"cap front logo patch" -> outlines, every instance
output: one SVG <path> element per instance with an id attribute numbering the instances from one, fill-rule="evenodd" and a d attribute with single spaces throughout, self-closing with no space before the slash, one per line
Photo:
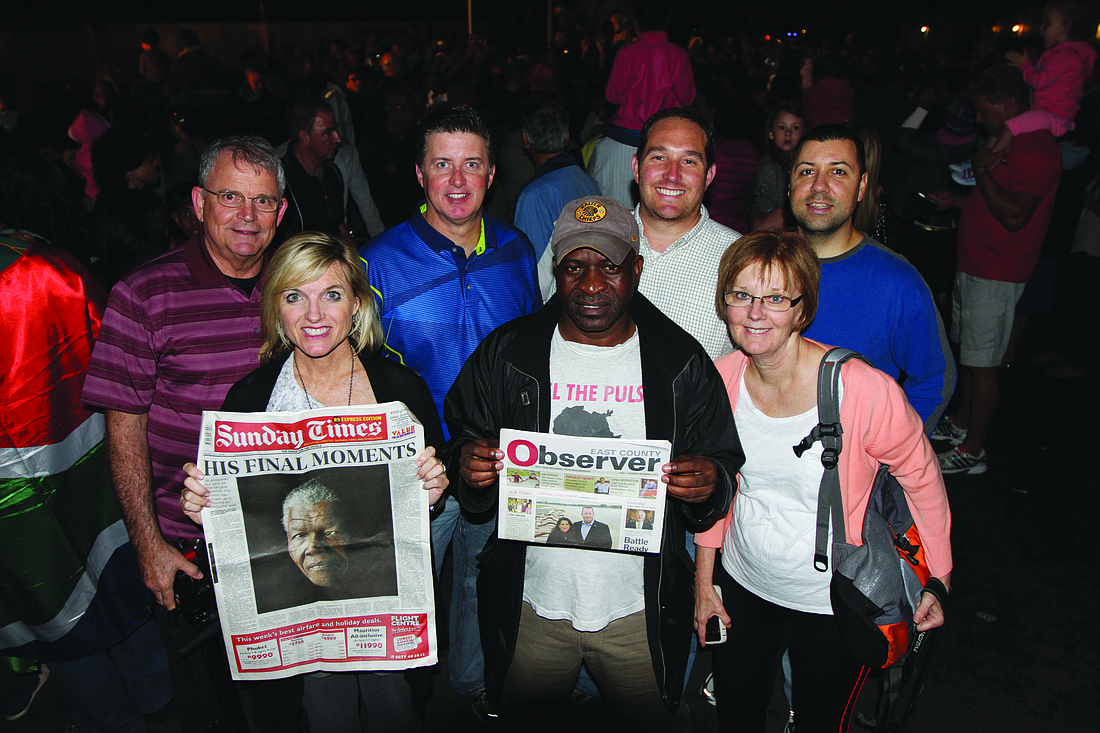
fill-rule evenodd
<path id="1" fill-rule="evenodd" d="M 586 201 L 579 206 L 575 212 L 575 216 L 576 220 L 586 223 L 592 223 L 597 222 L 605 218 L 607 214 L 606 207 L 597 201 Z"/>

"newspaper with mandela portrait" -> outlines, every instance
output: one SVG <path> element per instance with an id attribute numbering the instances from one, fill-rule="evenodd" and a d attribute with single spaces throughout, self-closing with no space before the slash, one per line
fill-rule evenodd
<path id="1" fill-rule="evenodd" d="M 437 655 L 427 493 L 417 478 L 415 459 L 424 446 L 423 428 L 401 402 L 319 410 L 291 413 L 204 412 L 198 460 L 214 506 L 203 509 L 203 527 L 224 641 L 234 679 L 274 679 L 310 672 L 397 670 L 435 664 Z"/>

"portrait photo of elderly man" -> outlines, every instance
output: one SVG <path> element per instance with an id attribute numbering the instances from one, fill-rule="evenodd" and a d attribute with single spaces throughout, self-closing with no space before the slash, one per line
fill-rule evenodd
<path id="1" fill-rule="evenodd" d="M 333 468 L 296 475 L 266 475 L 238 479 L 258 612 L 263 613 L 321 601 L 391 596 L 397 594 L 396 560 L 388 478 L 385 466 L 359 466 L 344 468 Z"/>

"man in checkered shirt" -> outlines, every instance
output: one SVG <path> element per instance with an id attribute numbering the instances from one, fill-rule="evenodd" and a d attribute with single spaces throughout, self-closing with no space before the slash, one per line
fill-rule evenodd
<path id="1" fill-rule="evenodd" d="M 657 112 L 648 119 L 640 134 L 638 148 L 632 163 L 635 178 L 640 188 L 640 202 L 633 212 L 641 234 L 639 253 L 645 259 L 639 290 L 667 316 L 699 341 L 712 359 L 734 350 L 725 325 L 716 315 L 714 305 L 719 260 L 730 244 L 740 237 L 739 233 L 711 219 L 702 203 L 704 193 L 716 174 L 713 137 L 708 123 L 691 107 L 674 107 Z M 539 263 L 540 273 L 553 271 L 548 247 Z M 544 299 L 549 300 L 554 292 L 552 287 Z"/>
<path id="2" fill-rule="evenodd" d="M 645 260 L 639 290 L 665 314 L 699 341 L 712 359 L 733 350 L 725 324 L 718 319 L 713 306 L 717 282 L 718 265 L 722 254 L 741 235 L 710 218 L 701 201 L 716 172 L 714 145 L 710 127 L 691 107 L 677 107 L 660 111 L 649 118 L 640 134 L 638 150 L 633 161 L 633 171 L 640 190 L 640 202 L 633 212 L 641 231 L 640 253 Z"/>

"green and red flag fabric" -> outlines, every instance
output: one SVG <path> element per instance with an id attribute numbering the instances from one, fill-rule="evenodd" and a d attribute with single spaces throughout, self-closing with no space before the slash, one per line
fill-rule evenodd
<path id="1" fill-rule="evenodd" d="M 67 661 L 95 654 L 117 643 L 149 618 L 149 601 L 111 484 L 106 463 L 103 415 L 85 409 L 79 398 L 106 297 L 91 275 L 70 254 L 0 236 L 0 377 L 0 534 L 7 544 L 0 556 L 0 650 L 4 655 L 30 659 Z"/>

